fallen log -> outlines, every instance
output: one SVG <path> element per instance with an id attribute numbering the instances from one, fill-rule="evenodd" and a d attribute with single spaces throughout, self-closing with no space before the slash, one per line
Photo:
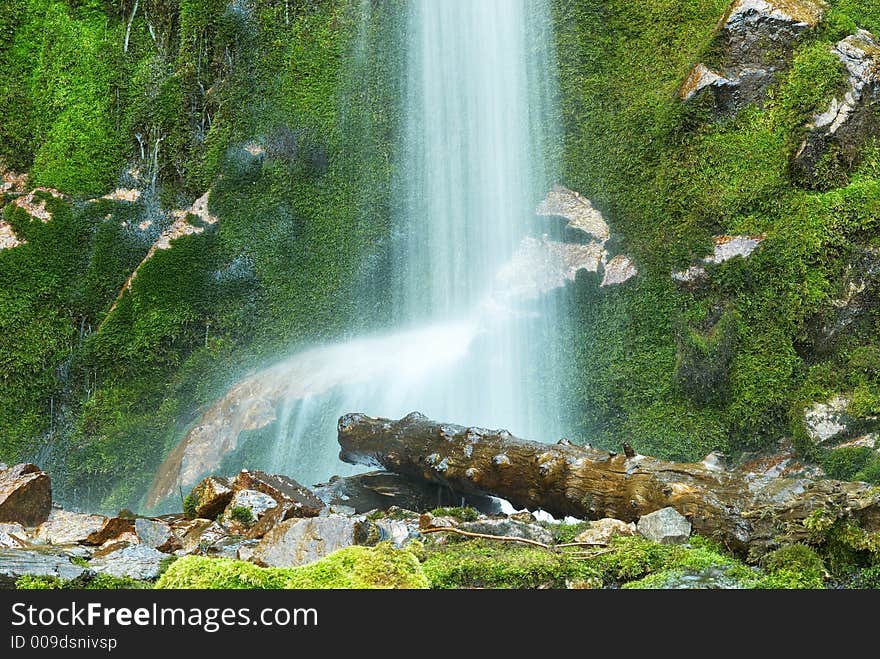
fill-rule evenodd
<path id="1" fill-rule="evenodd" d="M 505 431 L 435 422 L 416 412 L 397 421 L 354 413 L 341 416 L 337 429 L 343 462 L 379 467 L 418 480 L 440 483 L 465 494 L 493 495 L 509 500 L 515 507 L 540 508 L 556 516 L 570 515 L 588 520 L 610 517 L 629 522 L 670 505 L 691 521 L 694 532 L 717 539 L 734 552 L 759 555 L 783 542 L 806 540 L 812 534 L 803 522 L 812 515 L 822 515 L 824 520 L 845 519 L 859 524 L 865 531 L 880 531 L 880 488 L 865 483 L 773 477 L 723 469 L 714 462 L 676 463 L 636 454 L 631 456 L 566 443 L 550 444 L 520 439 Z"/>

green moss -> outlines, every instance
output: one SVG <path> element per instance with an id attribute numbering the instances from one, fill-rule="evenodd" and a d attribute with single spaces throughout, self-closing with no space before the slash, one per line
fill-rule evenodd
<path id="1" fill-rule="evenodd" d="M 430 514 L 434 516 L 446 516 L 451 517 L 463 522 L 467 522 L 476 521 L 479 517 L 479 512 L 473 508 L 467 507 L 441 507 L 430 510 Z"/>
<path id="2" fill-rule="evenodd" d="M 766 570 L 766 574 L 755 581 L 753 587 L 761 589 L 823 589 L 825 584 L 824 578 L 825 572 L 823 562 L 813 549 L 801 544 L 796 544 L 780 548 L 770 553 L 763 559 L 762 566 Z"/>
<path id="3" fill-rule="evenodd" d="M 261 568 L 249 563 L 230 559 L 193 556 L 181 558 L 169 567 L 156 584 L 156 588 L 173 589 L 191 588 L 226 589 L 279 589 L 283 588 L 304 589 L 317 588 L 336 589 L 425 588 L 427 582 L 416 557 L 408 551 L 395 549 L 388 543 L 381 543 L 375 547 L 353 546 L 339 550 L 312 564 L 294 568 Z"/>
<path id="4" fill-rule="evenodd" d="M 245 506 L 235 506 L 230 512 L 230 518 L 247 526 L 254 522 L 254 518 L 252 510 Z"/>
<path id="5" fill-rule="evenodd" d="M 446 589 L 455 588 L 539 588 L 543 587 L 564 588 L 568 582 L 594 580 L 599 574 L 588 562 L 576 559 L 570 553 L 554 552 L 507 543 L 473 540 L 426 547 L 426 556 L 422 566 L 432 588 Z"/>
<path id="6" fill-rule="evenodd" d="M 50 576 L 39 576 L 25 575 L 16 580 L 15 588 L 21 590 L 42 590 L 49 589 L 82 590 L 116 590 L 149 589 L 153 586 L 148 582 L 136 580 L 126 577 L 115 577 L 103 574 L 86 573 L 79 577 L 68 580 Z"/>

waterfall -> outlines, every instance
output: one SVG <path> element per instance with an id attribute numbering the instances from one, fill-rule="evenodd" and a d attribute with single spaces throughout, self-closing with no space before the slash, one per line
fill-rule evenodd
<path id="1" fill-rule="evenodd" d="M 520 436 L 551 440 L 561 433 L 559 315 L 547 296 L 516 296 L 516 252 L 526 238 L 548 230 L 535 216 L 535 208 L 551 187 L 554 170 L 551 154 L 558 143 L 554 131 L 555 66 L 547 0 L 408 0 L 406 21 L 398 21 L 403 57 L 395 87 L 401 90 L 398 143 L 392 159 L 393 235 L 388 239 L 393 272 L 384 281 L 373 278 L 369 295 L 384 297 L 392 310 L 393 326 L 383 333 L 304 351 L 237 385 L 205 415 L 187 438 L 194 458 L 163 468 L 154 483 L 155 499 L 165 490 L 157 484 L 192 480 L 203 467 L 200 456 L 216 454 L 205 445 L 235 446 L 238 433 L 273 422 L 277 434 L 264 464 L 245 464 L 291 475 L 306 484 L 355 470 L 337 460 L 336 419 L 352 411 L 397 418 L 416 410 L 439 420 L 507 429 Z M 356 63 L 371 58 L 363 29 L 354 50 Z M 363 21 L 375 20 L 375 8 L 367 1 L 359 3 Z M 229 422 L 227 409 L 235 409 L 237 417 Z"/>

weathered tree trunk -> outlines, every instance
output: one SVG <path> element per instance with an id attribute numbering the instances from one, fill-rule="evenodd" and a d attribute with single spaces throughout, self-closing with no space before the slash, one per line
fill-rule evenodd
<path id="1" fill-rule="evenodd" d="M 806 538 L 810 532 L 802 522 L 814 512 L 823 510 L 833 518 L 852 520 L 871 532 L 880 529 L 880 489 L 863 483 L 769 477 L 722 469 L 708 461 L 700 463 L 675 463 L 639 455 L 631 457 L 564 443 L 548 444 L 519 439 L 507 432 L 433 422 L 417 412 L 398 421 L 374 418 L 361 414 L 347 414 L 339 419 L 340 458 L 346 462 L 380 467 L 413 478 L 443 484 L 468 494 L 489 494 L 505 498 L 517 507 L 540 508 L 556 516 L 570 515 L 588 519 L 612 517 L 628 522 L 669 505 L 690 519 L 696 533 L 717 539 L 734 551 L 759 555 L 774 546 L 783 538 L 790 542 Z"/>

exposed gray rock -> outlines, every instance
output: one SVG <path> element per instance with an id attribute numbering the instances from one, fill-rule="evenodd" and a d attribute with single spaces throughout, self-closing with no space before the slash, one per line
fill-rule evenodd
<path id="1" fill-rule="evenodd" d="M 319 515 L 325 504 L 311 491 L 293 479 L 284 475 L 270 474 L 260 471 L 252 471 L 244 470 L 235 477 L 231 488 L 236 492 L 247 490 L 253 490 L 267 495 L 276 501 L 278 505 L 286 511 L 285 519 L 292 516 L 301 517 L 313 517 Z"/>
<path id="2" fill-rule="evenodd" d="M 17 523 L 12 522 L 10 523 L 0 523 L 0 548 L 12 548 L 23 547 L 28 544 L 28 534 L 22 525 Z"/>
<path id="3" fill-rule="evenodd" d="M 103 516 L 73 512 L 55 508 L 52 511 L 47 521 L 40 525 L 35 532 L 35 539 L 46 544 L 63 545 L 85 543 L 89 537 L 101 531 L 107 522 L 107 518 Z"/>
<path id="4" fill-rule="evenodd" d="M 679 91 L 680 98 L 687 101 L 710 94 L 716 111 L 724 116 L 734 114 L 749 104 L 763 101 L 770 86 L 776 81 L 778 73 L 788 67 L 795 45 L 810 30 L 819 24 L 828 4 L 819 0 L 734 0 L 719 24 L 713 42 L 712 51 L 719 54 L 714 68 L 700 62 L 694 66 Z"/>
<path id="5" fill-rule="evenodd" d="M 408 522 L 403 520 L 383 519 L 376 520 L 375 524 L 380 533 L 378 541 L 390 541 L 395 547 L 400 548 L 408 544 L 410 540 L 419 537 L 418 528 L 418 518 L 416 517 Z"/>
<path id="6" fill-rule="evenodd" d="M 691 523 L 672 507 L 667 507 L 643 516 L 638 520 L 637 529 L 644 538 L 663 544 L 681 544 L 686 542 L 691 532 Z"/>
<path id="7" fill-rule="evenodd" d="M 808 435 L 816 444 L 822 444 L 840 436 L 847 430 L 847 426 L 853 419 L 847 412 L 850 400 L 842 396 L 835 396 L 825 402 L 816 403 L 805 411 L 804 418 L 804 424 Z"/>
<path id="8" fill-rule="evenodd" d="M 138 518 L 135 522 L 135 529 L 140 542 L 146 546 L 153 548 L 166 553 L 170 553 L 182 548 L 182 543 L 169 524 L 161 520 L 155 519 Z"/>
<path id="9" fill-rule="evenodd" d="M 266 512 L 280 506 L 276 500 L 267 494 L 256 490 L 244 489 L 236 492 L 224 512 L 222 518 L 222 523 L 234 533 L 245 533 L 252 525 L 260 520 Z M 251 518 L 251 522 L 245 522 L 233 516 L 233 511 L 247 509 Z"/>
<path id="10" fill-rule="evenodd" d="M 834 349 L 837 339 L 858 329 L 859 325 L 870 323 L 871 311 L 880 305 L 880 248 L 868 246 L 855 249 L 845 271 L 839 296 L 831 302 L 830 308 L 825 312 L 820 314 L 811 322 L 810 335 L 812 339 L 812 351 L 820 354 L 830 352 Z"/>
<path id="11" fill-rule="evenodd" d="M 632 536 L 636 535 L 636 526 L 633 522 L 628 523 L 612 518 L 604 518 L 591 522 L 590 527 L 578 535 L 575 539 L 576 542 L 597 545 L 605 545 L 609 544 L 612 538 L 618 536 Z"/>
<path id="12" fill-rule="evenodd" d="M 296 518 L 283 521 L 267 533 L 255 548 L 251 560 L 261 566 L 287 567 L 307 564 L 323 557 L 339 549 L 356 544 L 358 532 L 358 519 L 336 515 L 329 515 L 315 518 Z"/>
<path id="13" fill-rule="evenodd" d="M 71 579 L 79 577 L 86 569 L 70 562 L 70 556 L 65 553 L 53 553 L 39 550 L 9 549 L 0 549 L 0 588 L 13 588 L 16 580 L 23 575 L 42 576 L 52 576 L 64 579 Z"/>
<path id="14" fill-rule="evenodd" d="M 228 533 L 221 525 L 214 521 L 205 519 L 197 519 L 193 525 L 187 530 L 181 541 L 182 547 L 173 553 L 180 555 L 204 553 L 209 547 L 221 539 L 229 535 Z"/>
<path id="15" fill-rule="evenodd" d="M 793 161 L 793 171 L 801 182 L 811 187 L 827 187 L 826 174 L 835 168 L 844 172 L 848 171 L 858 159 L 866 142 L 880 130 L 880 45 L 872 33 L 861 30 L 857 34 L 849 36 L 837 43 L 833 50 L 847 72 L 847 86 L 845 92 L 832 100 L 828 108 L 814 118 L 807 127 L 807 135 L 796 152 Z"/>
<path id="16" fill-rule="evenodd" d="M 676 282 L 692 288 L 705 283 L 709 281 L 709 274 L 705 266 L 718 265 L 736 257 L 748 258 L 762 243 L 767 238 L 764 234 L 752 236 L 738 235 L 715 235 L 713 253 L 703 258 L 699 264 L 691 266 L 684 270 L 672 273 L 672 279 Z"/>
<path id="17" fill-rule="evenodd" d="M 101 557 L 93 559 L 89 564 L 89 568 L 97 572 L 116 577 L 127 577 L 139 580 L 152 580 L 158 578 L 162 563 L 168 556 L 153 548 L 140 544 L 125 547 Z"/>
<path id="18" fill-rule="evenodd" d="M 49 475 L 41 470 L 35 464 L 23 463 L 10 467 L 0 468 L 0 522 L 17 522 L 29 527 L 36 526 L 47 520 L 51 510 L 51 485 Z"/>
<path id="19" fill-rule="evenodd" d="M 600 285 L 602 287 L 624 283 L 638 274 L 638 269 L 629 256 L 623 255 L 617 255 L 609 260 L 604 267 L 604 272 L 602 281 Z"/>

